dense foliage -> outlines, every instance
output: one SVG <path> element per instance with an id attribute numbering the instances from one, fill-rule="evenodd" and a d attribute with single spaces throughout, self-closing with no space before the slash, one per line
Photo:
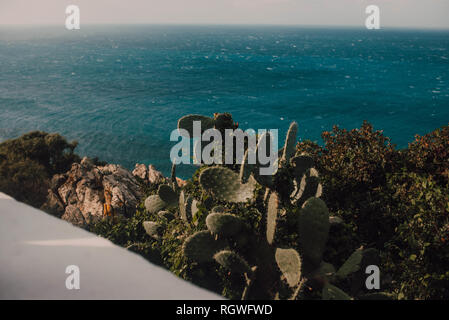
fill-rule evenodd
<path id="1" fill-rule="evenodd" d="M 360 247 L 376 249 L 380 253 L 381 289 L 400 299 L 449 299 L 449 126 L 445 126 L 423 136 L 419 136 L 405 149 L 398 150 L 381 131 L 376 130 L 365 121 L 359 129 L 347 130 L 335 127 L 329 132 L 322 132 L 323 144 L 305 140 L 296 145 L 296 155 L 306 153 L 312 157 L 323 187 L 322 198 L 329 209 L 331 215 L 342 218 L 343 222 L 331 228 L 322 260 L 340 267 L 354 251 Z M 101 235 L 116 243 L 140 254 L 152 262 L 162 265 L 181 277 L 232 299 L 240 299 L 245 286 L 245 279 L 242 274 L 230 272 L 214 261 L 203 264 L 193 263 L 183 255 L 182 247 L 187 238 L 206 229 L 206 217 L 217 205 L 242 218 L 256 234 L 263 235 L 265 231 L 265 189 L 259 182 L 254 191 L 255 201 L 246 203 L 232 203 L 214 198 L 200 187 L 200 175 L 208 166 L 202 166 L 182 189 L 198 202 L 195 214 L 188 223 L 180 219 L 166 218 L 172 216 L 179 216 L 178 206 L 166 207 L 162 216 L 159 211 L 149 212 L 143 202 L 137 209 L 137 213 L 131 218 L 117 217 L 109 218 L 89 227 L 91 231 Z M 65 172 L 72 162 L 80 160 L 73 152 L 77 143 L 68 143 L 59 135 L 34 132 L 13 140 L 9 140 L 0 144 L 0 190 L 37 207 L 45 198 L 49 177 L 56 173 Z M 313 282 L 306 285 L 298 298 L 313 299 L 322 297 L 322 292 L 314 290 Z M 165 225 L 156 236 L 151 237 L 142 225 L 146 220 Z M 159 185 L 149 185 L 141 181 L 145 196 L 158 195 Z M 345 279 L 334 283 L 353 296 L 356 290 Z M 278 298 L 289 298 L 292 290 L 285 286 L 277 289 Z M 284 183 L 293 171 L 286 169 L 278 183 Z M 296 237 L 285 240 L 295 243 Z M 296 211 L 293 207 L 287 206 L 288 210 Z"/>
<path id="2" fill-rule="evenodd" d="M 16 139 L 6 140 L 0 144 L 0 191 L 4 192 L 19 200 L 39 208 L 45 201 L 50 180 L 53 175 L 59 173 L 65 173 L 70 167 L 73 162 L 79 162 L 79 157 L 73 152 L 77 145 L 76 141 L 69 143 L 60 134 L 35 131 L 23 135 Z"/>
<path id="3" fill-rule="evenodd" d="M 299 143 L 298 148 L 313 154 L 324 186 L 323 198 L 334 214 L 340 215 L 353 231 L 350 238 L 365 245 L 375 245 L 382 253 L 381 269 L 383 273 L 384 285 L 397 294 L 399 298 L 414 299 L 449 299 L 449 248 L 447 244 L 449 223 L 449 190 L 448 183 L 449 161 L 449 126 L 445 126 L 426 135 L 417 137 L 405 150 L 396 150 L 388 138 L 383 135 L 381 131 L 374 131 L 371 125 L 365 122 L 361 128 L 349 131 L 336 127 L 330 132 L 323 132 L 324 145 L 320 146 L 309 141 Z"/>

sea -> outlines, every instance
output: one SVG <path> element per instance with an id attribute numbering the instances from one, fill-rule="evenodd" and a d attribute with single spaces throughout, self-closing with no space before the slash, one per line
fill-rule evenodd
<path id="1" fill-rule="evenodd" d="M 449 123 L 449 30 L 379 29 L 284 26 L 130 25 L 82 25 L 80 30 L 67 30 L 62 26 L 0 26 L 0 142 L 33 130 L 57 132 L 69 139 L 79 141 L 77 153 L 133 169 L 135 163 L 153 164 L 167 175 L 170 170 L 170 149 L 177 143 L 170 140 L 170 134 L 176 127 L 178 118 L 187 114 L 212 115 L 217 112 L 229 112 L 242 129 L 278 129 L 280 138 L 285 134 L 291 121 L 299 124 L 299 140 L 309 139 L 322 144 L 321 134 L 336 125 L 348 129 L 358 128 L 367 119 L 375 128 L 384 132 L 398 148 L 407 147 L 416 134 L 424 134 Z M 194 166 L 182 165 L 177 169 L 180 176 L 186 178 L 193 172 Z"/>

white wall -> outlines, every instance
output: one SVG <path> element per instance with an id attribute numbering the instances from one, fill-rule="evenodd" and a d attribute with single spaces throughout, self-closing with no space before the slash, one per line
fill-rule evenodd
<path id="1" fill-rule="evenodd" d="M 167 271 L 150 263 L 138 255 L 115 245 L 109 241 L 24 204 L 20 203 L 0 192 L 0 299 L 220 299 L 218 295 L 197 287 L 179 278 Z M 67 290 L 66 279 L 69 275 L 65 273 L 67 265 L 77 265 L 80 269 L 80 290 Z"/>

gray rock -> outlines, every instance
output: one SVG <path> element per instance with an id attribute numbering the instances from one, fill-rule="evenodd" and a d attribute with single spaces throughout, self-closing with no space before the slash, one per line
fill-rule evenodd
<path id="1" fill-rule="evenodd" d="M 102 166 L 94 165 L 91 160 L 85 158 L 79 163 L 74 163 L 71 168 L 66 174 L 53 177 L 51 187 L 49 191 L 46 203 L 41 208 L 50 213 L 61 217 L 65 220 L 79 226 L 84 226 L 89 223 L 101 220 L 105 216 L 123 215 L 128 217 L 134 214 L 137 206 L 140 202 L 143 195 L 141 194 L 138 182 L 132 173 L 119 165 L 109 164 Z"/>
<path id="2" fill-rule="evenodd" d="M 147 180 L 148 174 L 148 170 L 146 165 L 144 164 L 137 164 L 136 163 L 135 168 L 132 173 L 133 175 L 138 177 L 144 180 Z"/>
<path id="3" fill-rule="evenodd" d="M 61 218 L 62 219 L 71 223 L 74 225 L 81 227 L 85 226 L 87 222 L 86 221 L 83 215 L 80 210 L 76 207 L 72 205 L 68 205 L 70 206 L 67 206 L 65 212 Z"/>
<path id="4" fill-rule="evenodd" d="M 153 165 L 149 165 L 148 170 L 148 181 L 152 184 L 165 182 L 166 179 L 160 171 L 156 170 L 156 169 Z"/>

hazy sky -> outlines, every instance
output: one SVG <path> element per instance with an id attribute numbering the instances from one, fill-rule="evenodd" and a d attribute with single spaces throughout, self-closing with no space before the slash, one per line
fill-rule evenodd
<path id="1" fill-rule="evenodd" d="M 65 24 L 65 7 L 69 4 L 75 4 L 79 6 L 81 14 L 81 24 L 104 23 L 126 23 L 229 24 L 275 24 L 359 26 L 363 26 L 366 18 L 365 9 L 368 5 L 374 4 L 380 6 L 381 27 L 393 26 L 400 27 L 449 28 L 449 0 L 0 0 L 0 24 Z"/>

